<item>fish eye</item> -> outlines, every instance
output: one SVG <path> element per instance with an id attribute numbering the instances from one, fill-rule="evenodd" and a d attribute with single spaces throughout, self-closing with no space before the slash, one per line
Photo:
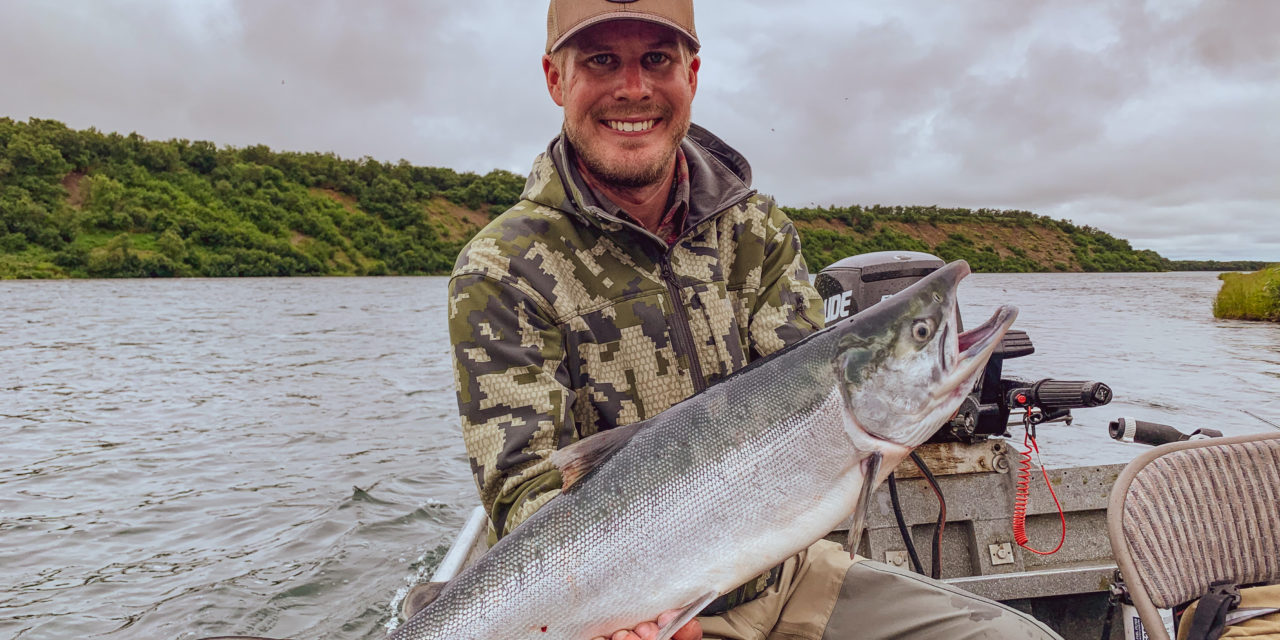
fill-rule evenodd
<path id="1" fill-rule="evenodd" d="M 929 339 L 933 334 L 934 327 L 932 321 L 927 319 L 918 319 L 913 322 L 911 328 L 911 334 L 913 338 L 919 342 L 923 342 Z"/>

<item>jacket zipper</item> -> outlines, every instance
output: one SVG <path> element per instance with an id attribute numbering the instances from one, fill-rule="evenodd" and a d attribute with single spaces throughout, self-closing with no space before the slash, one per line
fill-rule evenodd
<path id="1" fill-rule="evenodd" d="M 674 309 L 680 325 L 673 330 L 673 338 L 678 354 L 682 351 L 688 354 L 695 393 L 700 393 L 707 388 L 696 346 L 690 327 L 688 317 L 680 296 L 679 286 L 670 262 L 672 246 L 667 246 L 661 260 L 661 267 L 665 283 L 673 302 Z M 715 219 L 733 207 L 739 206 L 755 195 L 756 190 L 749 190 L 741 199 L 722 208 L 717 213 L 702 220 L 699 225 Z M 687 226 L 675 240 L 675 246 L 692 232 L 695 226 Z"/>
<path id="2" fill-rule="evenodd" d="M 705 390 L 707 386 L 704 378 L 696 345 L 690 328 L 688 316 L 683 306 L 678 283 L 670 263 L 670 254 L 666 253 L 661 259 L 661 270 L 664 282 L 672 301 L 673 311 L 677 319 L 676 325 L 672 327 L 672 339 L 677 355 L 686 355 L 689 363 L 690 372 L 695 393 L 699 393 Z"/>

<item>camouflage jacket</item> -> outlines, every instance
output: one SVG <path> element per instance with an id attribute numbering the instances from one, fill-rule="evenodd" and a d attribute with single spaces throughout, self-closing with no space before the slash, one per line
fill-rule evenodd
<path id="1" fill-rule="evenodd" d="M 464 440 L 481 497 L 491 519 L 491 539 L 506 534 L 560 491 L 561 479 L 547 458 L 555 450 L 597 432 L 649 418 L 756 359 L 796 341 L 823 326 L 820 301 L 809 281 L 796 229 L 772 201 L 749 189 L 750 168 L 742 157 L 716 137 L 694 125 L 682 145 L 689 166 L 690 200 L 684 231 L 671 246 L 639 226 L 582 203 L 583 194 L 565 171 L 571 161 L 560 137 L 536 160 L 521 201 L 478 233 L 460 253 L 449 284 L 449 325 Z"/>

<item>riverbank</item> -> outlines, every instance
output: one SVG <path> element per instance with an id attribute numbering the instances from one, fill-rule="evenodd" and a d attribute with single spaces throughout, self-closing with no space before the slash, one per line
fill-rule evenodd
<path id="1" fill-rule="evenodd" d="M 444 168 L 341 158 L 329 153 L 276 152 L 261 145 L 238 149 L 205 141 L 151 141 L 136 135 L 71 130 L 58 121 L 33 119 L 24 123 L 0 116 L 0 279 L 281 276 L 447 275 L 461 247 L 492 218 L 517 202 L 526 178 L 500 169 L 481 175 Z M 932 253 L 946 260 L 966 259 L 975 272 L 1128 272 L 1184 270 L 1256 270 L 1264 264 L 1177 262 L 1094 228 L 1025 211 L 926 206 L 849 205 L 837 207 L 783 208 L 795 222 L 811 272 L 849 255 L 882 250 L 912 250 Z"/>
<path id="2" fill-rule="evenodd" d="M 1260 320 L 1280 322 L 1280 263 L 1252 273 L 1224 273 L 1219 276 L 1223 283 L 1214 303 L 1214 316 L 1221 319 Z"/>

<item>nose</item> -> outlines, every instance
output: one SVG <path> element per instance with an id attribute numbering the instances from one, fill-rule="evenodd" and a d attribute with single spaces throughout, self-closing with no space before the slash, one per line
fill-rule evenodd
<path id="1" fill-rule="evenodd" d="M 651 83 L 646 71 L 639 62 L 627 64 L 621 69 L 618 85 L 614 93 L 614 97 L 619 100 L 632 101 L 641 101 L 649 98 L 652 92 Z"/>

